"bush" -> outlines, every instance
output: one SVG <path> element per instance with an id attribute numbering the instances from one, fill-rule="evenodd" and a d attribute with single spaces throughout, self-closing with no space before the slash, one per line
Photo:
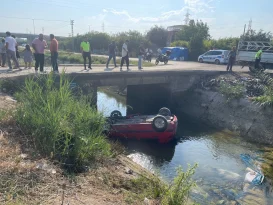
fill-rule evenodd
<path id="1" fill-rule="evenodd" d="M 103 116 L 90 106 L 90 101 L 86 98 L 82 97 L 78 100 L 73 96 L 70 87 L 70 82 L 63 73 L 60 77 L 59 84 L 54 83 L 56 79 L 51 75 L 40 77 L 36 80 L 29 78 L 25 80 L 25 85 L 21 92 L 16 95 L 20 103 L 16 113 L 16 119 L 19 125 L 25 133 L 31 136 L 41 154 L 57 158 L 62 162 L 71 164 L 76 167 L 89 164 L 91 160 L 110 155 L 110 146 L 102 134 L 104 120 Z"/>
<path id="2" fill-rule="evenodd" d="M 193 167 L 189 167 L 188 171 L 184 172 L 183 171 L 181 166 L 177 170 L 177 175 L 174 179 L 172 184 L 170 184 L 168 188 L 164 194 L 162 200 L 162 205 L 180 205 L 187 204 L 187 202 L 189 195 L 190 190 L 196 185 L 194 181 L 192 180 L 192 176 L 195 172 L 195 170 L 197 166 L 197 164 L 196 163 Z"/>
<path id="3" fill-rule="evenodd" d="M 244 85 L 240 84 L 238 84 L 232 85 L 226 82 L 221 82 L 220 85 L 219 90 L 223 95 L 227 97 L 227 100 L 228 102 L 234 99 L 238 99 L 243 97 L 245 93 L 245 89 Z"/>
<path id="4" fill-rule="evenodd" d="M 179 40 L 177 41 L 172 42 L 170 46 L 173 47 L 183 47 L 188 48 L 189 47 L 189 43 L 190 42 L 186 41 Z"/>
<path id="5" fill-rule="evenodd" d="M 157 177 L 152 177 L 148 178 L 142 177 L 132 180 L 130 188 L 132 186 L 134 190 L 135 188 L 136 195 L 141 201 L 146 197 L 159 200 L 162 205 L 183 205 L 187 204 L 188 199 L 191 189 L 196 185 L 192 178 L 193 175 L 197 166 L 196 163 L 193 167 L 189 166 L 188 170 L 184 173 L 181 167 L 177 168 L 177 175 L 171 184 L 167 184 L 163 182 Z"/>

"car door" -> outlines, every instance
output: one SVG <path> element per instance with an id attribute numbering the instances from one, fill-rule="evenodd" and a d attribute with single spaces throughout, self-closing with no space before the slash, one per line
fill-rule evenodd
<path id="1" fill-rule="evenodd" d="M 210 59 L 211 59 L 211 55 L 213 51 L 209 51 L 203 55 L 203 62 L 211 62 Z"/>
<path id="2" fill-rule="evenodd" d="M 217 53 L 220 51 L 212 51 L 210 55 L 209 63 L 210 61 L 210 63 L 214 63 L 217 58 Z"/>

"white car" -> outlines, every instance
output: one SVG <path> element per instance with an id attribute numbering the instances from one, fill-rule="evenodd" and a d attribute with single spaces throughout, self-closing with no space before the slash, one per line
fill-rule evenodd
<path id="1" fill-rule="evenodd" d="M 218 64 L 227 64 L 228 62 L 228 55 L 230 51 L 226 50 L 211 50 L 203 54 L 198 57 L 198 61 L 201 63 L 206 62 Z"/>

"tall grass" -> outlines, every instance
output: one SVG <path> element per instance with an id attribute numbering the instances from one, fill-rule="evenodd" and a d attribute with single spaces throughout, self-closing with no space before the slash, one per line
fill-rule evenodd
<path id="1" fill-rule="evenodd" d="M 226 82 L 221 82 L 220 85 L 219 89 L 220 93 L 221 93 L 227 98 L 227 102 L 229 102 L 235 99 L 239 99 L 243 97 L 245 93 L 245 89 L 246 90 L 243 84 L 239 84 L 231 85 L 230 83 Z"/>
<path id="2" fill-rule="evenodd" d="M 255 75 L 255 77 L 259 78 L 264 85 L 265 85 L 264 90 L 264 95 L 252 98 L 252 102 L 253 101 L 261 105 L 262 106 L 273 106 L 273 81 L 272 77 L 268 74 L 261 72 L 256 72 Z"/>
<path id="3" fill-rule="evenodd" d="M 20 104 L 16 113 L 16 118 L 18 123 L 24 132 L 32 137 L 37 147 L 43 155 L 58 158 L 60 161 L 77 167 L 89 164 L 91 160 L 110 155 L 110 146 L 102 134 L 104 122 L 103 116 L 90 106 L 90 100 L 86 97 L 80 97 L 77 99 L 73 96 L 70 87 L 70 80 L 62 73 L 60 77 L 57 85 L 52 73 L 47 76 L 42 76 L 37 79 L 29 78 L 25 79 L 25 85 L 21 92 L 16 95 Z"/>
<path id="4" fill-rule="evenodd" d="M 131 186 L 133 190 L 131 190 L 137 194 L 134 196 L 140 200 L 146 197 L 159 200 L 161 205 L 183 205 L 188 204 L 189 194 L 190 192 L 196 185 L 192 178 L 198 165 L 196 164 L 193 166 L 189 166 L 188 169 L 184 172 L 181 166 L 177 168 L 176 176 L 170 184 L 166 183 L 162 181 L 156 176 L 151 176 L 149 179 L 143 176 L 135 179 L 131 180 Z"/>

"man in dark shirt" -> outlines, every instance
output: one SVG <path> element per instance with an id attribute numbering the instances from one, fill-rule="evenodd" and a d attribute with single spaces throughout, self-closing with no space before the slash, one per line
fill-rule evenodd
<path id="1" fill-rule="evenodd" d="M 236 54 L 236 49 L 234 46 L 232 52 L 231 50 L 228 56 L 228 60 L 227 71 L 231 71 L 232 73 L 232 69 L 234 62 L 235 64 Z"/>
<path id="2" fill-rule="evenodd" d="M 116 52 L 116 46 L 115 41 L 112 41 L 111 45 L 110 43 L 108 47 L 109 51 L 109 56 L 106 66 L 107 69 L 109 64 L 109 63 L 113 57 L 114 64 L 116 68 L 117 67 L 116 62 L 116 55 L 115 50 Z"/>
<path id="3" fill-rule="evenodd" d="M 141 43 L 139 47 L 138 60 L 138 68 L 139 70 L 143 69 L 142 66 L 142 58 L 145 53 L 145 49 L 143 43 Z"/>

